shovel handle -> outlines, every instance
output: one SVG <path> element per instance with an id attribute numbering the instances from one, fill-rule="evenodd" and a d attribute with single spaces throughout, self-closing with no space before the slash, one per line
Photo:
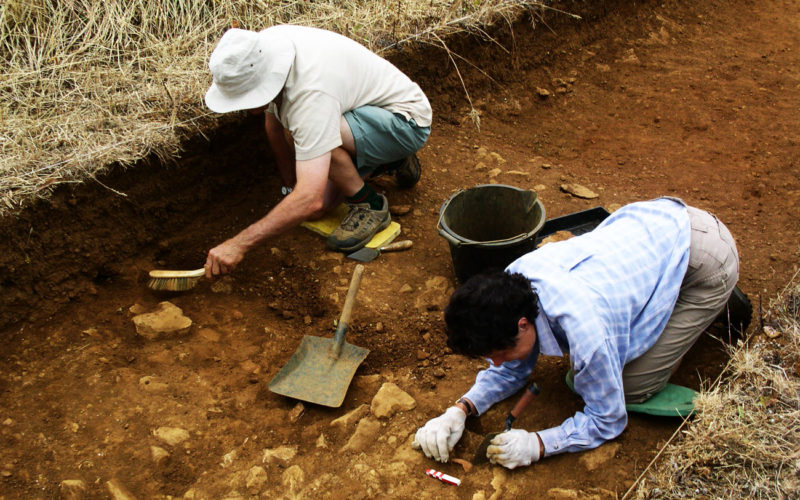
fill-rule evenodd
<path id="1" fill-rule="evenodd" d="M 349 322 L 364 269 L 363 264 L 357 264 L 355 267 L 343 308 L 334 337 L 334 356 L 338 357 L 345 339 L 345 335 Z"/>
<path id="2" fill-rule="evenodd" d="M 520 399 L 515 405 L 509 413 L 506 419 L 506 430 L 509 430 L 514 421 L 535 397 L 537 395 L 542 391 L 536 382 L 531 382 L 526 389 Z"/>
<path id="3" fill-rule="evenodd" d="M 413 242 L 410 240 L 401 240 L 403 241 L 394 242 L 389 244 L 385 246 L 380 247 L 380 251 L 383 252 L 398 251 L 407 249 L 413 247 Z"/>

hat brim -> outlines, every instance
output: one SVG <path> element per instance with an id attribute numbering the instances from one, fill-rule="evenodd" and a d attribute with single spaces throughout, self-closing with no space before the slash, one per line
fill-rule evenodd
<path id="1" fill-rule="evenodd" d="M 259 44 L 263 53 L 270 57 L 265 73 L 254 87 L 244 93 L 233 95 L 226 93 L 213 82 L 205 95 L 205 103 L 210 110 L 217 113 L 224 113 L 261 107 L 272 101 L 278 94 L 284 86 L 295 57 L 295 48 L 291 40 L 278 34 L 270 33 L 266 30 L 259 32 Z"/>

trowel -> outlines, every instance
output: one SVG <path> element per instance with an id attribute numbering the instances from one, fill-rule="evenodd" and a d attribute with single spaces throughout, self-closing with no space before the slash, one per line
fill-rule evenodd
<path id="1" fill-rule="evenodd" d="M 478 448 L 472 461 L 473 465 L 488 462 L 487 450 L 492 441 L 497 435 L 510 430 L 513 423 L 516 419 L 541 390 L 536 382 L 531 382 L 527 387 L 520 399 L 507 415 L 505 423 L 505 429 L 501 431 L 491 433 L 485 436 Z"/>
<path id="2" fill-rule="evenodd" d="M 362 262 L 370 262 L 379 256 L 382 252 L 397 251 L 404 250 L 412 247 L 413 243 L 410 239 L 392 243 L 376 248 L 364 247 L 348 255 L 347 257 Z"/>

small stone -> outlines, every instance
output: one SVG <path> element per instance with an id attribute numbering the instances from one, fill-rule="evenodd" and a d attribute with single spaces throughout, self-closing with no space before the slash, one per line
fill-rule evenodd
<path id="1" fill-rule="evenodd" d="M 211 287 L 211 291 L 214 293 L 231 294 L 233 291 L 233 287 L 232 283 L 231 278 L 226 276 L 220 279 L 214 281 Z"/>
<path id="2" fill-rule="evenodd" d="M 138 303 L 136 303 L 132 305 L 128 309 L 131 314 L 137 315 L 142 314 L 146 312 L 146 310 L 144 306 Z"/>
<path id="3" fill-rule="evenodd" d="M 502 498 L 505 485 L 508 479 L 508 472 L 501 467 L 496 467 L 492 469 L 493 477 L 490 484 L 494 488 L 495 492 L 492 496 L 492 498 Z"/>
<path id="4" fill-rule="evenodd" d="M 268 480 L 267 472 L 262 466 L 253 466 L 248 471 L 245 480 L 245 485 L 249 493 L 254 494 L 258 494 L 264 487 Z"/>
<path id="5" fill-rule="evenodd" d="M 305 408 L 302 402 L 298 402 L 294 407 L 289 413 L 288 418 L 289 416 L 289 421 L 293 423 L 297 421 L 304 412 Z"/>
<path id="6" fill-rule="evenodd" d="M 159 427 L 154 432 L 154 436 L 172 446 L 175 446 L 187 440 L 190 436 L 189 432 L 181 428 L 169 427 Z"/>
<path id="7" fill-rule="evenodd" d="M 384 330 L 384 326 L 382 322 L 377 322 L 375 327 L 375 331 L 379 333 L 383 332 Z"/>
<path id="8" fill-rule="evenodd" d="M 383 384 L 371 402 L 370 410 L 373 415 L 379 418 L 389 418 L 399 411 L 408 411 L 416 407 L 416 401 L 407 393 L 401 389 L 394 383 L 388 382 Z"/>
<path id="9" fill-rule="evenodd" d="M 548 497 L 555 500 L 569 500 L 581 498 L 577 490 L 561 488 L 552 488 L 547 491 Z"/>
<path id="10" fill-rule="evenodd" d="M 281 467 L 288 467 L 290 462 L 296 455 L 298 450 L 296 446 L 282 446 L 272 449 L 266 449 L 262 458 L 262 463 L 271 464 L 275 464 Z"/>
<path id="11" fill-rule="evenodd" d="M 413 291 L 413 289 L 410 285 L 406 284 L 405 284 L 401 286 L 399 290 L 400 293 L 409 293 Z"/>
<path id="12" fill-rule="evenodd" d="M 108 492 L 113 500 L 135 500 L 136 497 L 120 482 L 116 479 L 111 479 L 105 483 Z"/>
<path id="13" fill-rule="evenodd" d="M 159 303 L 159 309 L 151 313 L 137 315 L 132 318 L 138 334 L 150 340 L 155 340 L 162 337 L 169 336 L 174 336 L 188 332 L 192 324 L 192 320 L 184 315 L 181 309 L 167 301 Z"/>
<path id="14" fill-rule="evenodd" d="M 305 483 L 305 473 L 299 466 L 293 465 L 284 472 L 281 479 L 283 486 L 293 492 L 299 490 Z"/>
<path id="15" fill-rule="evenodd" d="M 226 468 L 230 466 L 234 462 L 238 455 L 237 449 L 236 451 L 235 449 L 223 455 L 222 460 L 220 464 L 221 467 Z"/>
<path id="16" fill-rule="evenodd" d="M 350 427 L 353 423 L 362 418 L 368 413 L 369 409 L 366 404 L 361 404 L 361 405 L 348 413 L 331 421 L 330 426 L 333 427 L 338 427 L 344 429 Z"/>
<path id="17" fill-rule="evenodd" d="M 309 325 L 311 325 L 312 321 L 312 319 L 310 315 L 305 315 L 303 319 L 304 324 L 308 326 Z"/>
<path id="18" fill-rule="evenodd" d="M 389 211 L 391 215 L 402 216 L 410 213 L 412 209 L 411 205 L 390 205 Z"/>
<path id="19" fill-rule="evenodd" d="M 295 314 L 292 311 L 288 310 L 284 310 L 281 312 L 281 316 L 285 319 L 290 319 L 294 318 Z"/>
<path id="20" fill-rule="evenodd" d="M 620 447 L 620 443 L 606 443 L 599 447 L 581 454 L 579 461 L 588 471 L 593 471 L 597 469 L 612 460 L 617 453 Z"/>
<path id="21" fill-rule="evenodd" d="M 156 377 L 150 376 L 144 376 L 139 379 L 139 383 L 142 388 L 149 392 L 163 392 L 168 389 L 168 385 L 165 383 L 157 381 Z"/>
<path id="22" fill-rule="evenodd" d="M 259 365 L 249 359 L 248 359 L 240 363 L 240 368 L 247 373 L 256 373 L 260 371 Z"/>
<path id="23" fill-rule="evenodd" d="M 319 448 L 326 449 L 328 448 L 328 444 L 326 438 L 324 434 L 320 434 L 317 439 L 316 442 L 316 447 Z"/>
<path id="24" fill-rule="evenodd" d="M 537 87 L 536 90 L 537 94 L 540 98 L 545 99 L 551 96 L 551 92 L 548 90 L 543 88 Z"/>
<path id="25" fill-rule="evenodd" d="M 67 500 L 79 500 L 85 498 L 87 490 L 87 485 L 83 480 L 77 479 L 67 479 L 60 482 L 60 498 Z"/>
<path id="26" fill-rule="evenodd" d="M 607 72 L 611 71 L 611 67 L 607 64 L 603 64 L 599 63 L 597 64 L 596 65 L 596 69 L 601 72 Z"/>
<path id="27" fill-rule="evenodd" d="M 495 152 L 492 152 L 488 154 L 488 158 L 489 158 L 496 163 L 501 164 L 507 163 L 506 162 L 506 161 L 500 154 Z"/>
<path id="28" fill-rule="evenodd" d="M 233 310 L 232 313 L 232 317 L 236 320 L 240 320 L 244 318 L 244 314 L 240 311 L 238 310 Z"/>
<path id="29" fill-rule="evenodd" d="M 561 190 L 576 197 L 587 199 L 591 199 L 598 198 L 599 195 L 587 188 L 581 185 L 572 183 L 574 184 L 562 184 L 560 187 Z"/>
<path id="30" fill-rule="evenodd" d="M 362 452 L 367 450 L 376 440 L 381 429 L 381 425 L 379 421 L 369 418 L 363 418 L 358 424 L 354 433 L 344 446 L 341 451 L 349 451 Z"/>
<path id="31" fill-rule="evenodd" d="M 641 63 L 633 48 L 628 48 L 621 59 L 622 62 L 636 64 Z"/>
<path id="32" fill-rule="evenodd" d="M 483 162 L 477 162 L 474 167 L 474 170 L 477 171 L 481 171 L 486 170 L 488 169 L 487 165 Z"/>
<path id="33" fill-rule="evenodd" d="M 438 368 L 433 372 L 433 376 L 440 379 L 445 377 L 446 374 L 444 370 L 440 368 Z"/>
<path id="34" fill-rule="evenodd" d="M 166 464 L 170 456 L 169 452 L 162 448 L 158 446 L 150 446 L 151 456 L 155 464 L 160 467 Z"/>
<path id="35" fill-rule="evenodd" d="M 423 350 L 419 349 L 417 352 L 416 356 L 419 361 L 427 359 L 430 355 L 429 353 Z"/>
<path id="36" fill-rule="evenodd" d="M 492 179 L 497 177 L 498 176 L 502 173 L 502 170 L 498 168 L 494 168 L 488 172 L 488 177 Z"/>

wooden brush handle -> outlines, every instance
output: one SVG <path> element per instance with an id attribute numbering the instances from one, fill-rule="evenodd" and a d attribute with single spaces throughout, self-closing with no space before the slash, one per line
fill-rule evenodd
<path id="1" fill-rule="evenodd" d="M 407 249 L 412 247 L 414 243 L 410 240 L 405 240 L 401 241 L 395 242 L 389 244 L 385 246 L 380 247 L 380 251 L 383 252 L 398 251 Z"/>
<path id="2" fill-rule="evenodd" d="M 205 269 L 203 268 L 193 270 L 153 270 L 148 273 L 151 278 L 196 278 L 201 277 L 205 275 Z"/>

